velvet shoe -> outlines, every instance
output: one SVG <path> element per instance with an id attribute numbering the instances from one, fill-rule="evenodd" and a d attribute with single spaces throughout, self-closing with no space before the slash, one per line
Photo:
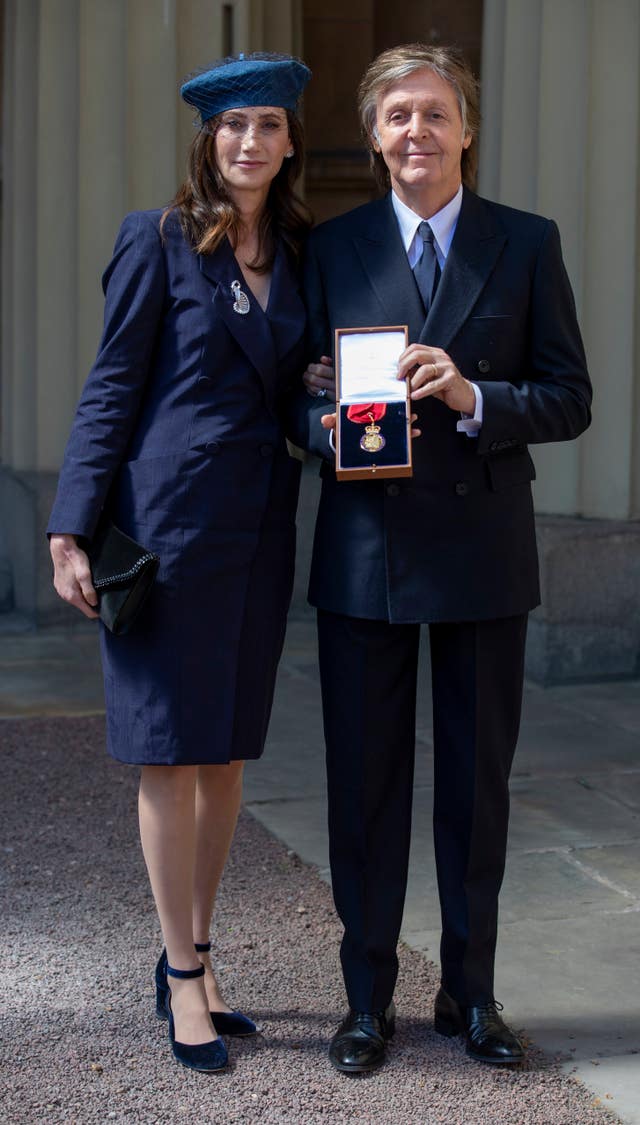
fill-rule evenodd
<path id="1" fill-rule="evenodd" d="M 210 1014 L 215 1030 L 220 1034 L 238 1037 L 248 1037 L 257 1033 L 257 1028 L 254 1022 L 237 1009 L 231 1012 L 211 1011 Z M 208 953 L 211 949 L 211 942 L 194 944 L 197 953 Z"/>
<path id="2" fill-rule="evenodd" d="M 228 1055 L 224 1042 L 219 1038 L 200 1044 L 186 1044 L 176 1040 L 173 1014 L 171 1008 L 170 990 L 166 1008 L 166 1013 L 169 1024 L 169 1036 L 174 1056 L 184 1067 L 203 1073 L 212 1073 L 224 1069 L 228 1064 Z M 190 979 L 204 976 L 204 967 L 192 970 L 176 970 L 167 964 L 167 975 L 179 979 Z"/>
<path id="3" fill-rule="evenodd" d="M 350 1010 L 333 1037 L 329 1049 L 329 1059 L 333 1066 L 343 1073 L 358 1074 L 377 1069 L 384 1063 L 387 1042 L 395 1033 L 395 1006 L 392 1001 L 386 1011 L 368 1012 L 358 1012 Z"/>
<path id="4" fill-rule="evenodd" d="M 156 966 L 155 971 L 156 1009 L 156 1014 L 159 1019 L 168 1019 L 168 1005 L 170 992 L 167 979 L 167 958 L 166 949 L 163 948 L 162 952 Z"/>
<path id="5" fill-rule="evenodd" d="M 251 1019 L 238 1010 L 230 1012 L 211 1011 L 210 1014 L 214 1028 L 219 1034 L 237 1037 L 247 1037 L 257 1034 L 257 1027 Z M 166 1019 L 168 1015 L 168 1006 L 169 988 L 167 980 L 167 951 L 163 949 L 155 970 L 156 1006 L 156 1015 L 161 1019 Z M 196 952 L 210 952 L 211 943 L 195 943 Z"/>
<path id="6" fill-rule="evenodd" d="M 479 1005 L 463 1007 L 440 987 L 435 1003 L 435 1031 L 446 1037 L 453 1037 L 461 1034 L 465 1036 L 467 1055 L 476 1060 L 496 1065 L 516 1064 L 524 1059 L 524 1049 L 520 1041 L 504 1022 L 499 1013 L 503 1007 L 494 1001 Z"/>

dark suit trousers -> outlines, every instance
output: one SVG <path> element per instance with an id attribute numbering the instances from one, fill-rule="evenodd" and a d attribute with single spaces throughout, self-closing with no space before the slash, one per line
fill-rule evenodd
<path id="1" fill-rule="evenodd" d="M 363 1012 L 384 1009 L 392 998 L 398 967 L 396 952 L 406 888 L 410 836 L 415 737 L 415 707 L 420 626 L 354 618 L 318 611 L 319 648 L 327 760 L 331 872 L 336 907 L 345 929 L 340 955 L 350 1006 Z M 527 615 L 482 622 L 430 625 L 434 727 L 434 842 L 442 921 L 441 963 L 443 987 L 462 1004 L 478 1004 L 493 998 L 493 974 L 497 928 L 498 897 L 504 871 L 509 813 L 508 779 L 519 730 Z"/>

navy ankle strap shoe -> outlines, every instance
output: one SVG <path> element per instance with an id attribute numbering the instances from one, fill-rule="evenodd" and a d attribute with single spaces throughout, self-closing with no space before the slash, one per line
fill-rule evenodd
<path id="1" fill-rule="evenodd" d="M 228 1054 L 223 1040 L 219 1038 L 200 1044 L 186 1044 L 176 1040 L 174 1019 L 171 1007 L 170 989 L 166 1007 L 166 1012 L 169 1023 L 169 1036 L 174 1057 L 182 1065 L 190 1069 L 203 1073 L 212 1073 L 224 1069 L 228 1064 Z M 166 968 L 167 976 L 178 979 L 194 979 L 204 976 L 204 966 L 191 970 L 177 970 L 171 967 L 167 961 Z"/>

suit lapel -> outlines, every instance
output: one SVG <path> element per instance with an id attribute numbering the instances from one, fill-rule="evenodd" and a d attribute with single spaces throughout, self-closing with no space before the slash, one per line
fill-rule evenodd
<path id="1" fill-rule="evenodd" d="M 276 371 L 276 357 L 274 343 L 268 320 L 246 283 L 227 239 L 226 238 L 213 255 L 199 255 L 200 272 L 217 288 L 212 297 L 213 312 L 222 319 L 238 344 L 261 377 L 270 400 L 273 393 Z M 249 312 L 244 315 L 234 311 L 235 296 L 231 286 L 233 281 L 239 281 L 242 289 L 249 299 Z"/>
<path id="2" fill-rule="evenodd" d="M 506 242 L 506 236 L 503 230 L 495 225 L 488 210 L 475 194 L 465 189 L 459 218 L 436 295 L 418 341 L 447 350 L 455 336 L 471 312 L 490 276 Z"/>
<path id="3" fill-rule="evenodd" d="M 366 208 L 366 227 L 361 233 L 354 235 L 355 246 L 368 279 L 386 315 L 386 321 L 389 325 L 408 324 L 410 342 L 417 340 L 424 325 L 424 308 L 405 251 L 389 195 L 383 200 L 377 201 Z"/>

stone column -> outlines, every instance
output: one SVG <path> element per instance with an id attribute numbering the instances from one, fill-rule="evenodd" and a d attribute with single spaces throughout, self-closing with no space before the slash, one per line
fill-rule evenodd
<path id="1" fill-rule="evenodd" d="M 36 395 L 36 302 L 35 291 L 37 234 L 34 219 L 37 196 L 37 172 L 36 149 L 38 90 L 32 79 L 33 61 L 37 56 L 38 30 L 38 5 L 36 0 L 5 0 L 3 128 L 2 275 L 2 460 L 6 468 L 0 474 L 0 577 L 0 609 L 5 613 L 33 606 L 35 599 L 35 570 L 34 561 L 35 523 L 32 496 L 28 483 L 21 478 L 20 471 L 34 466 L 37 460 Z"/>
<path id="2" fill-rule="evenodd" d="M 640 420 L 634 407 L 634 389 L 638 387 L 638 343 L 636 336 L 638 291 L 637 260 L 639 171 L 638 162 L 640 67 L 640 8 L 635 0 L 611 0 L 607 4 L 597 3 L 589 6 L 589 32 L 591 41 L 588 134 L 584 164 L 586 184 L 585 219 L 584 329 L 596 395 L 593 425 L 583 467 L 585 511 L 588 515 L 624 519 L 640 517 L 639 497 L 633 483 L 633 455 L 640 439 Z"/>
<path id="3" fill-rule="evenodd" d="M 126 4 L 125 0 L 80 0 L 79 27 L 78 171 L 77 246 L 77 360 L 74 389 L 76 399 L 95 356 L 103 316 L 103 297 L 100 282 L 101 274 L 109 260 L 118 228 L 126 209 L 126 122 L 128 109 L 126 97 Z"/>
<path id="4" fill-rule="evenodd" d="M 36 319 L 36 424 L 37 446 L 34 469 L 54 470 L 59 463 L 76 397 L 77 247 L 77 221 L 78 189 L 77 166 L 78 125 L 78 3 L 74 0 L 50 0 L 41 6 L 38 33 L 38 124 L 36 137 L 37 189 L 36 211 L 37 269 L 35 277 Z"/>
<path id="5" fill-rule="evenodd" d="M 128 210 L 161 207 L 171 199 L 177 187 L 176 170 L 176 143 L 178 102 L 176 64 L 176 0 L 138 0 L 127 5 L 126 44 L 127 74 L 127 125 L 126 148 L 127 184 L 126 205 Z"/>
<path id="6" fill-rule="evenodd" d="M 35 290 L 37 233 L 34 221 L 37 197 L 37 165 L 35 141 L 38 117 L 38 89 L 32 78 L 33 61 L 37 56 L 38 30 L 38 0 L 7 0 L 4 63 L 5 83 L 3 132 L 2 285 L 2 460 L 17 469 L 34 467 L 37 459 L 35 412 L 36 385 Z"/>
<path id="7" fill-rule="evenodd" d="M 640 593 L 640 461 L 636 452 L 640 438 L 640 379 L 637 338 L 639 291 L 635 267 L 638 243 L 638 180 L 640 13 L 636 0 L 586 4 L 580 0 L 485 0 L 483 64 L 483 122 L 480 191 L 502 202 L 553 217 L 561 230 L 565 260 L 573 285 L 594 387 L 594 420 L 591 429 L 576 442 L 542 446 L 533 450 L 539 476 L 535 488 L 544 603 L 531 619 L 528 671 L 541 682 L 640 674 L 640 626 L 636 609 Z"/>

